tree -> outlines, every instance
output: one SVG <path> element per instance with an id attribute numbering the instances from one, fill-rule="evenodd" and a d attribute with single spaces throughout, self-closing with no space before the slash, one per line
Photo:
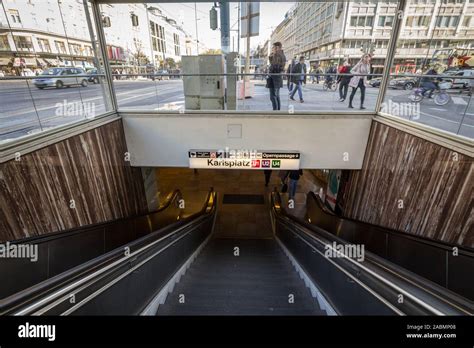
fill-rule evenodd
<path id="1" fill-rule="evenodd" d="M 142 66 L 146 65 L 150 63 L 148 56 L 144 53 L 143 49 L 143 45 L 141 41 L 141 40 L 134 39 L 135 53 L 132 54 L 134 58 L 137 63 L 137 65 Z"/>
<path id="2" fill-rule="evenodd" d="M 171 69 L 175 69 L 176 67 L 176 63 L 174 59 L 172 58 L 166 58 L 166 63 L 165 63 L 167 68 Z"/>
<path id="3" fill-rule="evenodd" d="M 222 54 L 222 50 L 220 49 L 208 49 L 202 54 L 207 55 L 211 55 Z"/>

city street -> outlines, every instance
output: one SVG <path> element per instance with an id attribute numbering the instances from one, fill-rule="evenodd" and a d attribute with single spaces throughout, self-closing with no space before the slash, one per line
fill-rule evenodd
<path id="1" fill-rule="evenodd" d="M 91 118 L 105 112 L 105 107 L 102 86 L 91 84 L 87 87 L 74 87 L 59 89 L 52 88 L 40 90 L 32 86 L 30 80 L 28 87 L 25 81 L 1 81 L 0 86 L 1 123 L 0 130 L 0 141 L 11 139 L 86 118 Z M 437 106 L 432 99 L 426 99 L 421 102 L 419 111 L 409 99 L 410 91 L 389 89 L 388 94 L 391 101 L 384 104 L 389 113 L 440 129 L 474 138 L 474 104 L 466 94 L 453 93 L 451 102 L 445 106 Z M 119 80 L 114 82 L 120 110 L 131 110 L 175 111 L 184 108 L 183 84 L 181 80 L 152 81 L 148 80 Z M 300 104 L 297 93 L 295 97 L 296 101 L 290 101 L 287 87 L 281 89 L 282 111 L 294 112 L 303 111 L 345 111 L 358 112 L 360 94 L 358 90 L 354 100 L 354 109 L 348 109 L 348 100 L 340 103 L 338 91 L 324 91 L 321 84 L 308 84 L 303 88 L 304 102 Z M 272 112 L 268 89 L 264 88 L 264 81 L 255 80 L 254 97 L 238 101 L 238 110 L 259 111 Z M 374 110 L 379 88 L 367 87 L 365 107 L 369 110 Z"/>

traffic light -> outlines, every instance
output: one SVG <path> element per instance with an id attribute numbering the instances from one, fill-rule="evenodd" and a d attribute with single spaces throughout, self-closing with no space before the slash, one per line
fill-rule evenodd
<path id="1" fill-rule="evenodd" d="M 212 30 L 216 30 L 218 26 L 217 13 L 217 9 L 216 11 L 215 7 L 212 7 L 209 14 L 210 22 L 210 27 Z"/>

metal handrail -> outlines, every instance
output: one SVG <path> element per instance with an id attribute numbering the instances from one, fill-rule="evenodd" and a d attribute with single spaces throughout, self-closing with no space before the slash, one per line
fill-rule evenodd
<path id="1" fill-rule="evenodd" d="M 214 190 L 211 188 L 207 196 L 205 203 L 200 211 L 176 223 L 154 232 L 128 244 L 120 247 L 94 259 L 58 275 L 32 287 L 24 290 L 7 298 L 0 300 L 0 315 L 10 314 L 19 315 L 24 315 L 29 314 L 43 306 L 61 297 L 61 303 L 66 292 L 75 289 L 76 289 L 87 282 L 100 276 L 107 271 L 111 271 L 127 262 L 131 262 L 135 260 L 142 254 L 158 243 L 171 238 L 177 234 L 203 220 L 208 215 L 215 211 L 216 202 Z M 124 248 L 128 248 L 129 254 L 124 253 Z M 208 209 L 210 204 L 212 204 L 211 210 Z"/>
<path id="2" fill-rule="evenodd" d="M 147 73 L 143 73 L 121 74 L 111 73 L 112 76 L 121 77 L 137 77 L 141 76 L 162 77 L 198 77 L 202 76 L 211 77 L 224 77 L 257 76 L 295 76 L 304 75 L 309 77 L 340 76 L 345 77 L 359 76 L 382 77 L 383 73 L 337 73 L 313 73 L 309 72 L 305 73 L 288 73 L 284 72 L 280 73 L 267 73 L 263 72 L 249 73 L 159 73 L 149 72 Z M 105 74 L 82 74 L 80 75 L 49 75 L 27 76 L 8 76 L 0 77 L 0 81 L 7 80 L 31 80 L 43 78 L 45 79 L 49 78 L 53 79 L 64 78 L 78 78 L 83 77 L 87 78 L 96 77 L 105 77 Z M 450 74 L 440 74 L 434 75 L 406 73 L 389 73 L 390 76 L 417 78 L 441 78 L 462 79 L 473 80 L 474 76 L 458 76 Z"/>
<path id="3" fill-rule="evenodd" d="M 431 238 L 414 235 L 406 232 L 396 230 L 373 224 L 369 223 L 346 217 L 342 217 L 329 210 L 322 202 L 320 197 L 311 191 L 306 195 L 316 202 L 324 213 L 333 216 L 338 219 L 376 228 L 383 229 L 385 232 L 408 239 L 414 240 L 421 243 L 426 244 L 439 249 L 447 250 L 451 251 L 454 247 L 458 248 L 458 252 L 474 257 L 474 248 L 470 248 L 465 246 L 455 244 L 433 239 Z"/>
<path id="4" fill-rule="evenodd" d="M 349 262 L 353 266 L 376 279 L 383 284 L 393 290 L 403 294 L 434 315 L 457 314 L 474 315 L 474 306 L 464 298 L 443 288 L 433 292 L 432 287 L 436 288 L 438 285 L 430 286 L 425 282 L 416 281 L 408 276 L 408 272 L 401 269 L 392 263 L 366 251 L 365 254 L 365 261 L 368 261 L 367 266 L 358 261 L 351 258 L 343 254 L 343 259 Z M 328 232 L 286 213 L 282 208 L 281 199 L 279 193 L 275 191 L 271 195 L 272 205 L 272 211 L 275 217 L 281 219 L 307 237 L 323 246 L 331 245 L 334 240 L 343 245 L 351 244 L 333 235 Z M 407 290 L 387 279 L 383 274 L 390 274 L 398 280 L 414 288 L 418 293 L 421 291 L 423 295 L 431 297 L 431 301 L 443 306 L 445 309 L 439 309 L 422 299 L 411 291 Z M 333 263 L 337 264 L 337 261 L 329 260 Z M 355 278 L 355 281 L 361 282 Z M 311 243 L 307 244 L 312 247 Z"/>
<path id="5" fill-rule="evenodd" d="M 52 79 L 73 78 L 78 78 L 82 77 L 86 78 L 101 77 L 105 77 L 105 74 L 77 74 L 75 75 L 46 75 L 24 76 L 8 76 L 0 77 L 0 81 L 5 80 L 25 80 L 44 79 Z"/>

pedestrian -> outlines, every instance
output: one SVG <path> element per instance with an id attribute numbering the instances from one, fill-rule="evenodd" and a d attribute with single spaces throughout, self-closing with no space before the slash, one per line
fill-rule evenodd
<path id="1" fill-rule="evenodd" d="M 291 61 L 288 66 L 286 73 L 287 73 L 287 86 L 290 93 L 293 89 L 294 85 L 292 81 L 292 71 L 295 66 L 297 63 L 297 57 L 295 56 Z"/>
<path id="2" fill-rule="evenodd" d="M 349 86 L 353 88 L 350 97 L 349 108 L 353 108 L 353 100 L 357 90 L 360 88 L 361 94 L 361 98 L 360 109 L 365 109 L 364 104 L 366 84 L 367 84 L 367 76 L 370 72 L 370 61 L 371 57 L 370 54 L 364 54 L 358 63 L 351 69 L 351 74 L 357 74 L 350 79 Z"/>
<path id="3" fill-rule="evenodd" d="M 269 73 L 271 74 L 268 81 L 267 79 L 267 85 L 270 91 L 270 99 L 272 103 L 273 110 L 281 110 L 280 89 L 283 85 L 283 80 L 281 74 L 284 70 L 286 62 L 286 58 L 283 51 L 281 42 L 275 42 L 272 47 L 272 52 L 269 57 L 270 64 Z"/>
<path id="4" fill-rule="evenodd" d="M 294 101 L 294 96 L 296 93 L 297 90 L 298 92 L 299 97 L 300 101 L 300 104 L 304 102 L 303 98 L 302 85 L 303 83 L 306 84 L 306 70 L 305 57 L 301 56 L 298 63 L 293 68 L 291 77 L 294 84 L 295 85 L 292 92 L 290 96 L 290 99 Z"/>
<path id="5" fill-rule="evenodd" d="M 302 170 L 300 169 L 298 170 L 293 170 L 289 172 L 289 200 L 294 200 L 294 199 L 296 192 L 298 181 L 303 174 Z"/>
<path id="6" fill-rule="evenodd" d="M 279 175 L 281 186 L 281 192 L 283 193 L 287 192 L 288 188 L 287 181 L 289 173 L 289 171 L 287 170 L 280 170 Z"/>
<path id="7" fill-rule="evenodd" d="M 268 185 L 270 181 L 272 173 L 272 170 L 264 170 L 265 182 L 265 187 L 268 187 Z"/>
<path id="8" fill-rule="evenodd" d="M 340 102 L 344 102 L 347 96 L 348 89 L 349 85 L 349 83 L 352 77 L 350 74 L 351 68 L 349 63 L 346 59 L 343 64 L 339 71 L 340 75 L 338 77 L 339 88 Z"/>

